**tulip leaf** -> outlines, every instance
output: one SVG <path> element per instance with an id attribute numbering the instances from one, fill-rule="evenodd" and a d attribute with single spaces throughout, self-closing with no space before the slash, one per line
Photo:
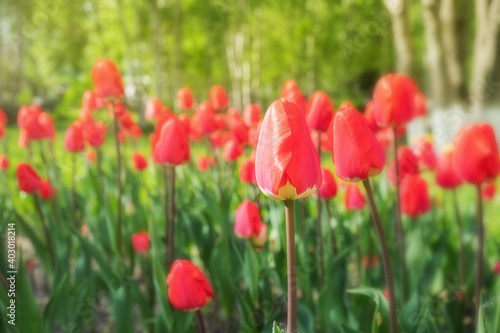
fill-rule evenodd
<path id="1" fill-rule="evenodd" d="M 281 329 L 278 327 L 276 321 L 274 321 L 273 326 L 273 328 L 272 333 L 282 333 Z"/>
<path id="2" fill-rule="evenodd" d="M 389 315 L 388 302 L 379 290 L 373 288 L 364 287 L 348 290 L 348 292 L 352 294 L 357 294 L 366 296 L 370 298 L 374 301 L 376 305 L 375 310 L 373 315 L 371 333 L 385 332 L 389 332 Z"/>
<path id="3" fill-rule="evenodd" d="M 55 321 L 58 315 L 58 304 L 60 304 L 61 291 L 66 287 L 67 283 L 67 274 L 65 274 L 61 280 L 60 280 L 52 294 L 52 295 L 44 310 L 43 315 L 43 327 L 45 332 L 49 332 L 53 330 Z"/>

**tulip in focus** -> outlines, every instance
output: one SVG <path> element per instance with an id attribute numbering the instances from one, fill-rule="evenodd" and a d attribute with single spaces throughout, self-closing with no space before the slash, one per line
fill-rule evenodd
<path id="1" fill-rule="evenodd" d="M 266 224 L 262 222 L 258 206 L 250 201 L 245 199 L 239 206 L 236 211 L 234 229 L 236 236 L 249 240 L 255 246 L 257 250 L 261 249 L 267 238 L 267 228 Z"/>

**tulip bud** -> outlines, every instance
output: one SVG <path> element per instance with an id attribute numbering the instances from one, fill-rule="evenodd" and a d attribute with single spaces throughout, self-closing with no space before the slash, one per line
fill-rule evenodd
<path id="1" fill-rule="evenodd" d="M 371 130 L 375 133 L 376 133 L 382 129 L 377 123 L 375 118 L 373 101 L 369 101 L 365 107 L 364 116 Z"/>
<path id="2" fill-rule="evenodd" d="M 199 155 L 197 158 L 197 167 L 199 171 L 204 171 L 208 170 L 209 166 L 210 166 L 210 162 L 209 158 L 204 155 Z"/>
<path id="3" fill-rule="evenodd" d="M 148 99 L 145 110 L 145 118 L 149 120 L 152 120 L 157 118 L 162 112 L 163 104 L 162 106 L 162 101 L 158 98 L 153 98 L 149 100 Z"/>
<path id="4" fill-rule="evenodd" d="M 437 157 L 435 153 L 432 141 L 429 138 L 423 137 L 416 142 L 413 147 L 412 151 L 417 159 L 418 162 L 422 169 L 434 170 L 437 165 Z"/>
<path id="5" fill-rule="evenodd" d="M 168 296 L 172 305 L 179 310 L 184 311 L 195 311 L 203 307 L 212 300 L 214 295 L 211 287 L 208 281 L 201 271 L 192 263 L 187 260 L 176 260 L 173 264 L 167 278 L 166 282 L 168 286 Z"/>
<path id="6" fill-rule="evenodd" d="M 224 144 L 223 152 L 223 156 L 224 160 L 233 162 L 237 160 L 242 154 L 243 152 L 243 148 L 241 144 L 234 139 L 231 139 Z"/>
<path id="7" fill-rule="evenodd" d="M 97 101 L 95 93 L 91 90 L 86 90 L 83 95 L 82 98 L 82 109 L 90 111 L 97 109 Z"/>
<path id="8" fill-rule="evenodd" d="M 91 163 L 92 163 L 96 160 L 97 156 L 97 155 L 96 151 L 92 149 L 93 150 L 88 150 L 85 155 L 86 155 L 86 159 Z"/>
<path id="9" fill-rule="evenodd" d="M 261 113 L 261 108 L 259 105 L 255 104 L 248 104 L 245 108 L 243 112 L 243 119 L 247 127 L 251 128 L 250 127 L 256 124 L 260 121 Z"/>
<path id="10" fill-rule="evenodd" d="M 220 85 L 215 85 L 211 87 L 209 94 L 209 99 L 212 106 L 215 110 L 222 110 L 228 107 L 228 97 L 226 91 L 224 87 Z"/>
<path id="11" fill-rule="evenodd" d="M 401 184 L 401 209 L 402 213 L 415 217 L 419 215 L 423 214 L 430 210 L 431 206 L 431 202 L 429 197 L 428 188 L 426 181 L 418 175 L 410 175 L 404 179 Z"/>

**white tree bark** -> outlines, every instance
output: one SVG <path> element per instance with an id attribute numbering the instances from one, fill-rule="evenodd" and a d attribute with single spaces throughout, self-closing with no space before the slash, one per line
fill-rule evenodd
<path id="1" fill-rule="evenodd" d="M 408 11 L 408 0 L 384 0 L 384 3 L 391 16 L 392 27 L 397 58 L 397 71 L 411 76 L 413 69 L 413 64 L 414 58 L 411 43 L 411 36 Z"/>

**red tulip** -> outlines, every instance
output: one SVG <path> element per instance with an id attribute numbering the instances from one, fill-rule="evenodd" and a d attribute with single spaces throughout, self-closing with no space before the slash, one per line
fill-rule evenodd
<path id="1" fill-rule="evenodd" d="M 187 260 L 176 260 L 173 264 L 167 278 L 166 282 L 168 286 L 168 296 L 171 303 L 175 308 L 184 311 L 195 311 L 203 307 L 213 299 L 213 291 L 208 281 L 201 271 L 192 263 Z"/>
<path id="2" fill-rule="evenodd" d="M 128 110 L 124 110 L 126 111 L 119 117 L 120 123 L 120 124 L 124 129 L 129 130 L 135 125 L 135 123 L 130 112 Z"/>
<path id="3" fill-rule="evenodd" d="M 378 256 L 374 256 L 370 257 L 369 255 L 365 255 L 363 258 L 363 266 L 367 269 L 371 269 L 375 268 L 378 264 L 379 262 L 379 258 Z"/>
<path id="4" fill-rule="evenodd" d="M 139 139 L 142 135 L 143 134 L 142 129 L 139 125 L 135 124 L 130 128 L 130 130 L 129 131 L 132 138 L 135 139 Z"/>
<path id="5" fill-rule="evenodd" d="M 188 110 L 192 109 L 194 102 L 194 98 L 191 89 L 187 87 L 182 87 L 184 88 L 179 89 L 177 93 L 177 101 L 180 109 L 183 110 Z"/>
<path id="6" fill-rule="evenodd" d="M 305 96 L 302 93 L 299 89 L 292 89 L 287 91 L 284 97 L 287 101 L 296 103 L 299 108 L 301 112 L 305 114 L 307 105 Z"/>
<path id="7" fill-rule="evenodd" d="M 22 162 L 18 166 L 16 170 L 16 175 L 20 189 L 26 193 L 31 194 L 37 191 L 40 187 L 41 183 L 41 179 L 34 169 L 26 163 Z"/>
<path id="8" fill-rule="evenodd" d="M 83 127 L 78 121 L 74 121 L 69 127 L 66 131 L 64 139 L 64 145 L 65 149 L 69 152 L 76 153 L 84 151 L 84 142 Z"/>
<path id="9" fill-rule="evenodd" d="M 437 165 L 437 157 L 433 145 L 432 141 L 429 139 L 424 137 L 417 141 L 413 147 L 412 150 L 418 162 L 422 169 L 434 170 Z"/>
<path id="10" fill-rule="evenodd" d="M 46 179 L 42 179 L 40 182 L 40 186 L 39 190 L 41 197 L 45 200 L 51 200 L 57 193 L 57 189 L 51 185 L 50 181 Z"/>
<path id="11" fill-rule="evenodd" d="M 224 160 L 233 162 L 237 160 L 242 154 L 243 152 L 243 148 L 241 144 L 234 139 L 231 139 L 224 144 L 223 152 L 223 156 Z"/>
<path id="12" fill-rule="evenodd" d="M 328 200 L 332 199 L 337 193 L 337 186 L 334 178 L 330 170 L 324 167 L 321 167 L 322 177 L 322 182 L 321 186 L 319 190 L 319 194 L 321 198 Z"/>
<path id="13" fill-rule="evenodd" d="M 315 150 L 318 151 L 318 149 L 320 142 L 320 136 L 318 132 L 316 131 L 310 131 L 310 134 L 311 140 L 313 144 Z"/>
<path id="14" fill-rule="evenodd" d="M 457 176 L 453 168 L 452 163 L 454 152 L 454 148 L 450 148 L 445 150 L 439 158 L 437 164 L 436 183 L 441 187 L 445 189 L 453 189 L 457 187 L 461 184 L 461 180 Z"/>
<path id="15" fill-rule="evenodd" d="M 224 130 L 228 127 L 226 118 L 224 114 L 215 114 L 214 118 L 215 128 L 218 130 Z"/>
<path id="16" fill-rule="evenodd" d="M 2 139 L 5 135 L 5 130 L 4 125 L 0 123 L 0 139 Z"/>
<path id="17" fill-rule="evenodd" d="M 500 275 L 500 261 L 497 261 L 494 266 L 494 272 L 496 275 Z"/>
<path id="18" fill-rule="evenodd" d="M 417 91 L 415 83 L 411 79 L 404 75 L 391 73 L 380 78 L 376 85 L 373 96 L 374 109 L 375 119 L 379 126 L 384 127 L 398 127 L 403 125 L 410 121 L 414 116 L 415 95 Z"/>
<path id="19" fill-rule="evenodd" d="M 224 146 L 229 140 L 231 135 L 227 132 L 225 131 L 221 131 L 217 130 L 210 134 L 209 138 L 210 138 L 211 143 L 214 148 L 218 148 Z"/>
<path id="20" fill-rule="evenodd" d="M 107 132 L 107 128 L 104 122 L 99 121 L 97 122 L 92 122 L 85 126 L 84 131 L 84 135 L 86 140 L 91 147 L 98 148 L 105 142 L 105 136 Z"/>
<path id="21" fill-rule="evenodd" d="M 426 181 L 418 175 L 410 175 L 404 179 L 401 184 L 401 209 L 402 213 L 415 217 L 419 215 L 423 214 L 430 210 L 431 206 L 431 202 L 429 197 L 428 188 Z"/>
<path id="22" fill-rule="evenodd" d="M 272 103 L 267 111 L 263 121 L 256 152 L 256 175 L 257 183 L 262 192 L 269 197 L 279 200 L 294 200 L 307 197 L 314 193 L 321 185 L 321 173 L 318 153 L 314 149 L 303 113 L 295 103 L 288 102 L 285 98 Z"/>
<path id="23" fill-rule="evenodd" d="M 9 167 L 9 161 L 7 156 L 3 154 L 0 154 L 0 170 L 7 170 Z"/>
<path id="24" fill-rule="evenodd" d="M 21 108 L 18 114 L 18 123 L 20 128 L 24 128 L 29 136 L 29 140 L 37 140 L 45 138 L 47 134 L 45 130 L 41 125 L 39 121 L 39 117 L 42 113 L 42 108 L 37 105 L 32 105 L 26 108 Z"/>
<path id="25" fill-rule="evenodd" d="M 204 155 L 199 155 L 197 158 L 197 166 L 198 170 L 203 171 L 207 171 L 210 166 L 210 161 L 208 157 Z"/>
<path id="26" fill-rule="evenodd" d="M 97 99 L 95 93 L 91 90 L 86 90 L 83 95 L 82 98 L 82 109 L 90 111 L 97 109 Z"/>
<path id="27" fill-rule="evenodd" d="M 350 107 L 354 107 L 354 106 L 351 101 L 345 100 L 347 101 L 342 101 L 339 107 L 339 109 Z"/>
<path id="28" fill-rule="evenodd" d="M 1 107 L 0 110 L 0 125 L 4 125 L 7 123 L 7 119 L 8 120 L 6 115 L 3 109 Z"/>
<path id="29" fill-rule="evenodd" d="M 403 181 L 407 176 L 412 175 L 418 175 L 419 173 L 418 163 L 417 159 L 411 150 L 406 146 L 399 147 L 397 152 L 399 168 L 399 175 L 400 181 Z M 391 184 L 396 185 L 396 171 L 395 160 L 392 160 L 389 166 L 388 171 L 388 178 Z"/>
<path id="30" fill-rule="evenodd" d="M 153 149 L 152 156 L 154 162 L 159 164 L 178 165 L 188 162 L 190 157 L 190 150 L 188 137 L 183 126 L 177 118 L 173 117 L 168 120 L 163 126 L 155 142 L 153 142 Z"/>
<path id="31" fill-rule="evenodd" d="M 361 180 L 365 180 L 369 177 L 378 175 L 382 170 L 385 164 L 385 154 L 380 144 L 375 137 L 362 114 L 353 107 L 348 107 L 339 110 L 335 116 L 334 131 L 334 152 L 333 156 L 336 174 L 341 178 L 348 181 L 356 182 Z"/>
<path id="32" fill-rule="evenodd" d="M 282 87 L 281 98 L 283 98 L 285 97 L 287 92 L 291 90 L 297 89 L 298 90 L 299 88 L 297 83 L 293 80 L 287 80 Z"/>
<path id="33" fill-rule="evenodd" d="M 143 170 L 148 167 L 148 163 L 145 157 L 139 152 L 133 152 L 131 156 L 132 158 L 134 168 L 139 171 Z"/>
<path id="34" fill-rule="evenodd" d="M 86 155 L 86 159 L 91 163 L 92 163 L 96 160 L 97 156 L 97 154 L 95 150 L 88 150 L 85 155 Z"/>
<path id="35" fill-rule="evenodd" d="M 131 237 L 132 244 L 135 252 L 140 253 L 144 253 L 148 251 L 150 247 L 150 241 L 149 236 L 147 232 L 140 232 L 133 234 Z"/>
<path id="36" fill-rule="evenodd" d="M 202 102 L 198 107 L 195 113 L 192 118 L 191 123 L 191 130 L 196 133 L 198 133 L 201 137 L 211 133 L 216 129 L 216 125 L 214 117 L 215 116 L 215 112 L 211 105 L 207 102 Z"/>
<path id="37" fill-rule="evenodd" d="M 335 117 L 332 117 L 332 119 L 330 123 L 326 132 L 322 133 L 321 134 L 320 138 L 321 142 L 321 146 L 323 150 L 327 151 L 331 151 L 333 157 L 333 150 L 334 130 L 334 123 Z"/>
<path id="38" fill-rule="evenodd" d="M 229 101 L 228 102 L 228 97 L 226 91 L 224 87 L 220 85 L 215 85 L 211 87 L 209 94 L 209 99 L 211 104 L 215 110 L 222 110 L 226 108 L 227 108 Z"/>
<path id="39" fill-rule="evenodd" d="M 257 124 L 251 125 L 253 126 L 249 128 L 248 133 L 248 143 L 250 147 L 256 147 L 258 142 L 259 137 L 262 125 L 262 120 L 260 120 Z"/>
<path id="40" fill-rule="evenodd" d="M 249 240 L 259 250 L 261 249 L 267 238 L 267 228 L 266 224 L 262 222 L 258 206 L 250 201 L 245 199 L 239 206 L 236 211 L 234 229 L 236 236 Z"/>
<path id="41" fill-rule="evenodd" d="M 162 106 L 162 101 L 158 98 L 153 98 L 149 100 L 148 99 L 145 110 L 145 118 L 149 120 L 152 120 L 157 118 L 162 112 L 163 104 Z"/>
<path id="42" fill-rule="evenodd" d="M 473 125 L 467 125 L 455 136 L 454 143 L 456 147 L 453 159 L 453 166 L 456 173 L 459 178 L 466 182 L 478 185 L 488 181 L 494 181 L 500 172 L 500 160 L 498 147 L 493 128 L 487 122 Z"/>
<path id="43" fill-rule="evenodd" d="M 426 98 L 424 94 L 420 92 L 419 92 L 415 94 L 414 105 L 414 117 L 422 117 L 426 115 Z"/>
<path id="44" fill-rule="evenodd" d="M 482 186 L 482 198 L 487 201 L 491 201 L 495 197 L 496 189 L 495 184 L 493 183 L 489 183 Z"/>
<path id="45" fill-rule="evenodd" d="M 346 189 L 344 195 L 344 204 L 347 210 L 355 211 L 356 210 L 361 210 L 364 208 L 365 204 L 365 199 L 359 188 L 357 184 L 352 183 L 348 183 L 350 184 L 347 184 Z"/>
<path id="46" fill-rule="evenodd" d="M 247 127 L 251 128 L 250 127 L 256 124 L 260 121 L 261 115 L 261 108 L 259 105 L 255 104 L 248 104 L 245 108 L 243 112 L 243 119 Z"/>
<path id="47" fill-rule="evenodd" d="M 250 158 L 244 158 L 240 165 L 239 172 L 239 178 L 242 183 L 249 183 L 256 184 L 255 167 L 255 162 Z"/>
<path id="48" fill-rule="evenodd" d="M 323 132 L 327 130 L 333 116 L 334 108 L 333 104 L 329 97 L 325 93 L 321 91 L 315 91 L 311 96 L 306 106 L 306 119 L 309 129 L 318 131 Z"/>
<path id="49" fill-rule="evenodd" d="M 92 69 L 91 76 L 94 83 L 94 90 L 97 97 L 104 98 L 121 98 L 124 94 L 124 89 L 120 72 L 112 60 L 106 59 L 98 59 L 95 63 Z"/>
<path id="50" fill-rule="evenodd" d="M 369 126 L 374 133 L 376 133 L 382 129 L 377 123 L 375 118 L 374 109 L 374 105 L 372 101 L 369 101 L 365 107 L 364 116 Z"/>
<path id="51" fill-rule="evenodd" d="M 191 127 L 191 122 L 190 117 L 186 114 L 182 113 L 178 115 L 178 119 L 181 123 L 183 126 L 186 133 L 190 133 Z"/>

